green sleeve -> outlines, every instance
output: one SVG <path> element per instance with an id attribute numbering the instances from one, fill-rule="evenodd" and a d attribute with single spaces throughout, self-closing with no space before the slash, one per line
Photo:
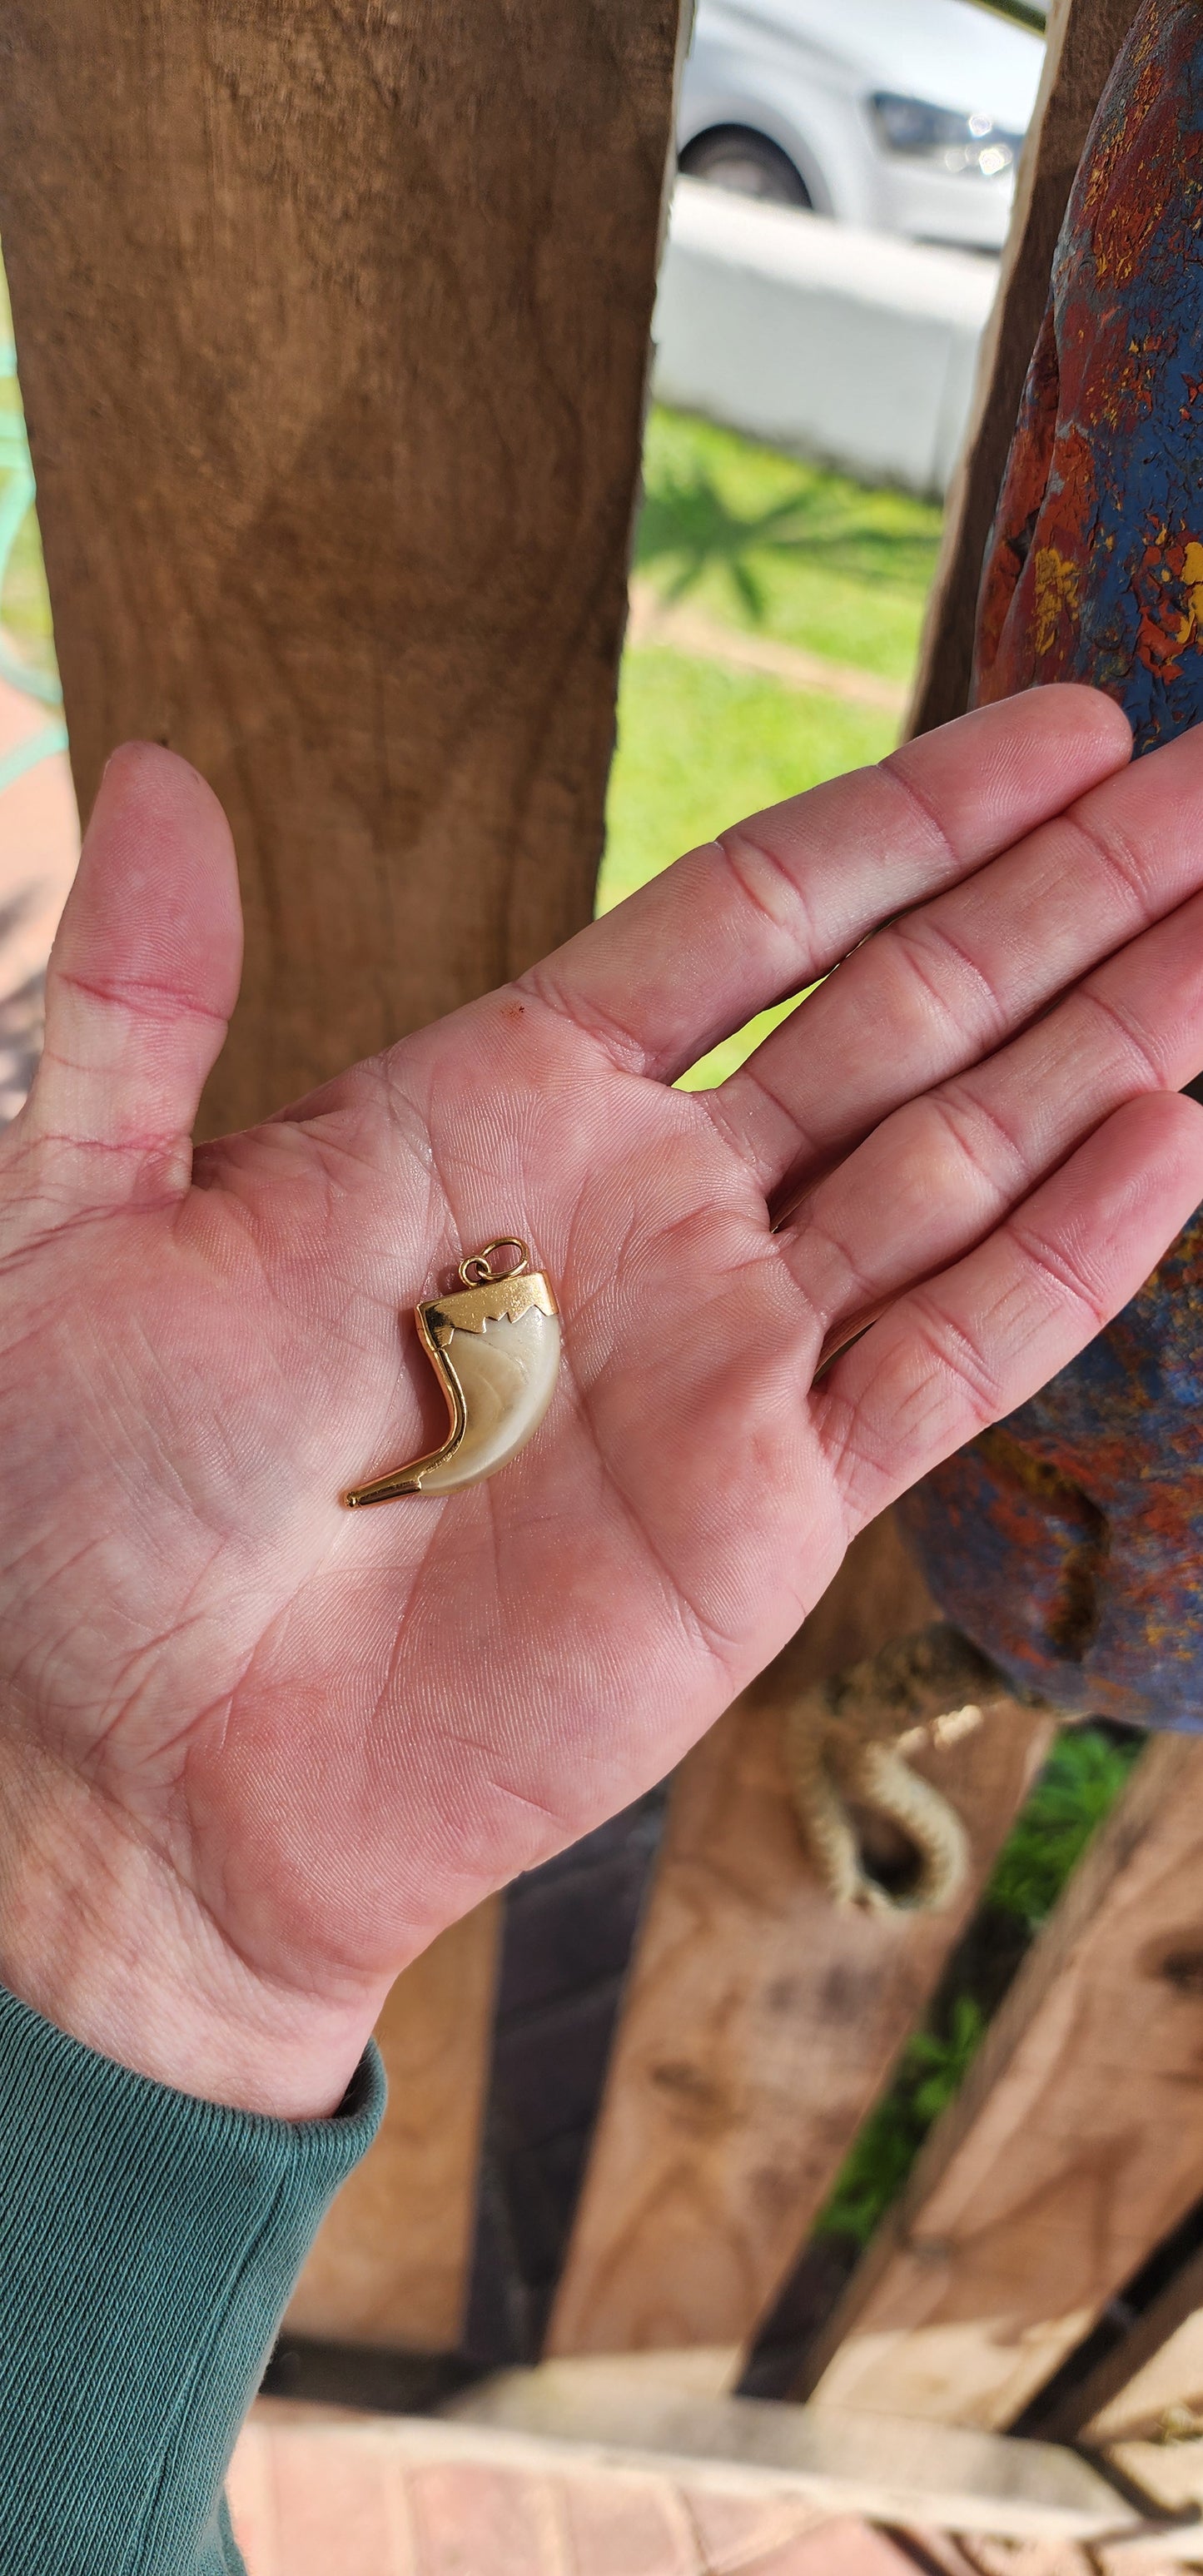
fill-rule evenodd
<path id="1" fill-rule="evenodd" d="M 371 2047 L 336 2117 L 302 2124 L 256 2117 L 178 2094 L 88 2051 L 0 1989 L 0 2564 L 5 2576 L 235 2576 L 241 2566 L 220 2496 L 227 2461 L 303 2258 L 332 2195 L 371 2142 L 384 2104 L 383 2068 Z"/>

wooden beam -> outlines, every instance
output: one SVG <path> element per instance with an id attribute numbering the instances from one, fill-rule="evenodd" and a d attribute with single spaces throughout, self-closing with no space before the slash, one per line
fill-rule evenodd
<path id="1" fill-rule="evenodd" d="M 929 1619 L 933 1606 L 888 1517 L 857 1540 L 836 1583 L 793 1644 L 687 1759 L 674 1789 L 665 1843 L 623 2013 L 590 2168 L 548 2339 L 553 2354 L 696 2345 L 743 2346 L 778 2290 L 865 2114 L 879 2091 L 968 1916 L 1048 1738 L 1048 1722 L 1008 1704 L 992 1712 L 977 1732 L 916 1758 L 961 1812 L 973 1844 L 972 1879 L 947 1915 L 884 1915 L 836 1910 L 804 1854 L 781 1755 L 783 1715 L 800 1690 Z"/>
<path id="2" fill-rule="evenodd" d="M 322 2225 L 287 2312 L 284 2331 L 324 2341 L 434 2352 L 455 2350 L 462 2334 L 473 2245 L 477 2174 L 500 1913 L 492 1901 L 445 1932 L 394 1986 L 377 2032 L 390 2083 L 383 2126 L 370 2153 L 341 2190 Z"/>
<path id="3" fill-rule="evenodd" d="M 963 712 L 968 705 L 978 593 L 983 561 L 1028 367 L 1047 299 L 1054 248 L 1083 146 L 1108 73 L 1140 5 L 1140 0 L 1051 0 L 1044 76 L 1018 175 L 1016 201 L 992 318 L 981 349 L 974 403 L 961 463 L 949 497 L 941 555 L 931 596 L 907 732 L 920 733 Z"/>
<path id="4" fill-rule="evenodd" d="M 1116 2349 L 1075 2394 L 1075 2436 L 1092 2447 L 1104 2447 L 1121 2440 L 1158 2440 L 1169 2417 L 1193 2417 L 1203 2430 L 1203 2252 L 1187 2263 Z"/>
<path id="5" fill-rule="evenodd" d="M 1097 2465 L 1148 2502 L 1149 2509 L 1180 2518 L 1182 2527 L 1172 2556 L 1196 2567 L 1203 2566 L 1203 2438 L 1163 2440 L 1125 2439 L 1101 2446 Z M 1107 2562 L 1120 2575 L 1125 2559 Z M 1156 2576 L 1156 2562 L 1151 2567 L 1147 2556 L 1143 2562 L 1150 2576 Z M 1158 2549 L 1156 2560 L 1171 2554 Z"/>
<path id="6" fill-rule="evenodd" d="M 1203 2249 L 1189 2257 L 1110 2351 L 1063 2397 L 1042 2427 L 1055 2439 L 1072 2439 L 1104 2452 L 1119 2443 L 1191 2445 L 1191 2420 L 1203 2435 Z M 1203 2441 L 1195 2441 L 1195 2461 L 1203 2457 Z"/>
<path id="7" fill-rule="evenodd" d="M 624 2359 L 562 2361 L 500 2375 L 443 2404 L 437 2424 L 428 2418 L 401 2433 L 413 2456 L 425 2436 L 440 2433 L 463 2446 L 450 2456 L 551 2473 L 576 2466 L 657 2469 L 691 2487 L 718 2493 L 797 2495 L 833 2514 L 860 2514 L 889 2523 L 1037 2541 L 1144 2535 L 1150 2524 L 1093 2467 L 1057 2446 L 906 2423 L 895 2417 L 838 2417 L 799 2405 L 705 2395 L 676 2370 L 680 2356 L 665 2356 L 661 2371 Z M 1161 2563 L 1177 2555 L 1162 2539 Z"/>
<path id="8" fill-rule="evenodd" d="M 1094 2324 L 1103 2308 L 1197 2199 L 1203 2162 L 1203 1928 L 1199 1892 L 1203 1860 L 1203 1743 L 1167 1735 L 1152 1742 L 1002 2006 L 960 2097 L 932 2135 L 898 2207 L 884 2223 L 830 2325 L 799 2393 L 843 2411 L 854 2406 L 991 2429 L 1009 2424 Z"/>
<path id="9" fill-rule="evenodd" d="M 238 848 L 248 929 L 244 994 L 207 1102 L 209 1128 L 243 1123 L 527 964 L 588 918 L 601 842 L 666 167 L 672 139 L 679 0 L 495 0 L 358 0 L 316 11 L 303 0 L 239 7 L 159 0 L 8 0 L 0 30 L 0 217 L 81 812 L 115 741 L 139 733 L 187 752 L 225 800 Z"/>

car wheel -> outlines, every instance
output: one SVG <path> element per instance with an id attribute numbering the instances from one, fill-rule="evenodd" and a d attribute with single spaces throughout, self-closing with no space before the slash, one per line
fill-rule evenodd
<path id="1" fill-rule="evenodd" d="M 734 125 L 717 127 L 693 139 L 680 153 L 678 166 L 683 174 L 736 194 L 803 209 L 811 209 L 813 201 L 795 165 L 776 144 L 752 129 Z"/>

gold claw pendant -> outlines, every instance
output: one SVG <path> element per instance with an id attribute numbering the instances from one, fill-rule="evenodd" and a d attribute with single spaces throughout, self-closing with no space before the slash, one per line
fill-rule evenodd
<path id="1" fill-rule="evenodd" d="M 459 1263 L 460 1288 L 417 1305 L 415 1315 L 419 1339 L 443 1388 L 450 1414 L 449 1436 L 439 1448 L 343 1494 L 343 1502 L 352 1509 L 415 1493 L 443 1493 L 484 1480 L 510 1461 L 533 1435 L 548 1408 L 556 1383 L 562 1346 L 557 1304 L 546 1277 L 528 1270 L 529 1251 L 517 1237 L 497 1239 Z M 492 1255 L 511 1251 L 519 1257 L 510 1268 L 494 1271 Z"/>

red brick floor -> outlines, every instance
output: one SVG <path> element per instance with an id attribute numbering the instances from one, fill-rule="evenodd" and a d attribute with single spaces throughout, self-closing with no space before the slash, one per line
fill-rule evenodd
<path id="1" fill-rule="evenodd" d="M 790 2498 L 751 2499 L 718 2494 L 648 2472 L 580 2465 L 553 2472 L 441 2457 L 438 2426 L 426 2442 L 422 2424 L 267 2401 L 256 2406 L 235 2453 L 229 2488 L 233 2518 L 250 2576 L 918 2576 L 1138 2576 L 1172 2576 L 1153 2549 L 1087 2553 L 1067 2544 L 1034 2544 L 916 2533 L 896 2539 L 853 2517 L 831 2517 Z"/>
<path id="2" fill-rule="evenodd" d="M 558 2475 L 415 2456 L 412 2431 L 399 2460 L 385 2419 L 340 2420 L 285 2406 L 257 2407 L 236 2451 L 230 2479 L 230 2505 L 250 2576 L 914 2576 L 914 2563 L 884 2535 L 855 2520 L 824 2518 L 798 2502 L 736 2499 L 690 2489 L 653 2474 L 589 2468 Z"/>

